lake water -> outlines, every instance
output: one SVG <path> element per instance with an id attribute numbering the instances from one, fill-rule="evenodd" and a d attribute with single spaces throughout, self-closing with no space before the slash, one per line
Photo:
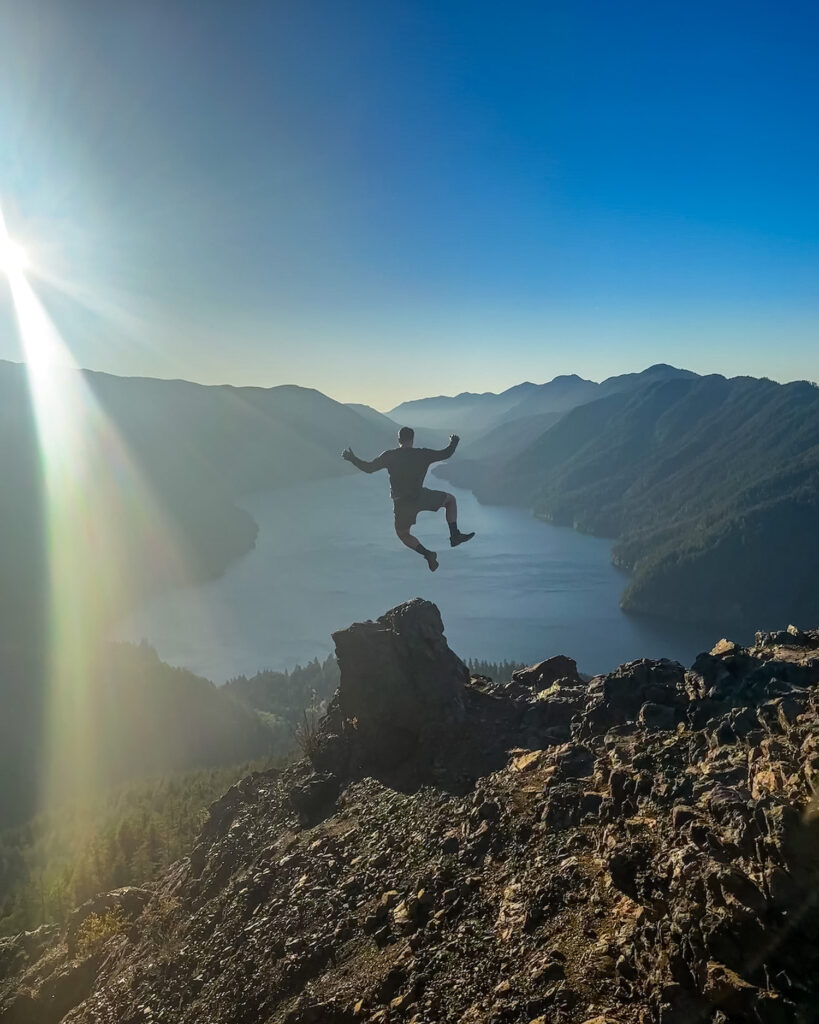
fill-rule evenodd
<path id="1" fill-rule="evenodd" d="M 117 638 L 149 642 L 164 660 L 190 669 L 217 682 L 265 668 L 285 669 L 332 652 L 331 631 L 371 618 L 416 595 L 434 601 L 440 608 L 449 645 L 462 657 L 534 662 L 562 652 L 576 659 L 582 672 L 605 672 L 632 658 L 668 656 L 689 664 L 698 652 L 709 648 L 721 637 L 718 628 L 681 627 L 626 616 L 617 605 L 627 578 L 610 564 L 610 542 L 539 522 L 524 510 L 480 505 L 470 492 L 456 489 L 461 529 L 477 531 L 473 541 L 451 550 L 443 513 L 421 513 L 415 533 L 427 547 L 439 552 L 440 568 L 433 575 L 422 558 L 404 547 L 394 535 L 386 474 L 358 474 L 255 495 L 241 501 L 260 525 L 256 548 L 231 566 L 220 579 L 155 598 L 118 625 Z"/>

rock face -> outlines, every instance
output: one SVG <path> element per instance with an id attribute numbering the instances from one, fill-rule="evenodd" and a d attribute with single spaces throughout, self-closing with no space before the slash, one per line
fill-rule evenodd
<path id="1" fill-rule="evenodd" d="M 519 692 L 521 687 L 534 692 L 541 692 L 549 688 L 559 681 L 564 681 L 568 683 L 577 683 L 581 681 L 578 674 L 576 662 L 572 659 L 562 655 L 557 655 L 535 665 L 515 671 L 512 676 L 510 689 L 514 689 Z"/>
<path id="2" fill-rule="evenodd" d="M 464 685 L 459 664 L 446 646 L 433 607 L 413 601 L 379 620 L 341 632 L 342 688 L 314 753 L 336 769 L 303 763 L 243 779 L 214 805 L 193 852 L 158 881 L 140 916 L 82 961 L 53 930 L 0 942 L 0 1024 L 133 1024 L 146 1019 L 184 1024 L 484 1024 L 693 1024 L 784 1024 L 816 1021 L 819 995 L 819 630 L 761 634 L 747 650 L 723 641 L 688 669 L 667 661 L 637 661 L 585 683 L 564 663 L 534 667 L 504 688 L 479 679 Z M 401 785 L 360 762 L 387 756 L 377 730 L 394 728 L 393 714 L 410 721 Z M 344 731 L 347 711 L 372 712 L 376 700 L 380 711 Z M 433 729 L 427 713 L 436 706 L 450 732 Z M 410 693 L 425 705 L 413 712 L 403 700 Z M 411 666 L 401 673 L 394 660 L 406 656 Z"/>
<path id="3" fill-rule="evenodd" d="M 332 719 L 356 734 L 358 755 L 368 767 L 380 768 L 395 765 L 413 754 L 422 738 L 431 728 L 437 730 L 444 724 L 455 728 L 464 711 L 464 689 L 469 680 L 468 668 L 447 646 L 440 614 L 434 603 L 416 599 L 393 609 L 375 621 L 357 623 L 333 634 L 341 677 Z"/>
<path id="4" fill-rule="evenodd" d="M 354 769 L 384 771 L 417 757 L 423 749 L 435 744 L 435 734 L 455 730 L 464 717 L 464 695 L 470 672 L 459 657 L 448 648 L 439 611 L 433 603 L 417 598 L 390 610 L 375 622 L 357 623 L 333 634 L 341 675 L 338 691 L 320 731 L 320 743 L 310 756 L 317 770 L 347 775 Z"/>

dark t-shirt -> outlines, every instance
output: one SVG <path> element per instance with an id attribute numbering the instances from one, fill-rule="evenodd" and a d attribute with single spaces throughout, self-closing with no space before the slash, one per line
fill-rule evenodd
<path id="1" fill-rule="evenodd" d="M 394 501 L 412 500 L 420 495 L 429 466 L 439 458 L 439 454 L 429 449 L 419 448 L 397 448 L 384 452 L 373 461 L 388 470 L 390 481 L 390 493 Z"/>
<path id="2" fill-rule="evenodd" d="M 431 463 L 449 458 L 457 447 L 455 443 L 442 450 L 436 450 L 425 448 L 401 447 L 383 452 L 375 459 L 370 462 L 354 458 L 354 464 L 366 472 L 373 472 L 386 468 L 390 479 L 391 498 L 395 501 L 411 501 L 418 497 L 423 487 L 425 477 Z"/>

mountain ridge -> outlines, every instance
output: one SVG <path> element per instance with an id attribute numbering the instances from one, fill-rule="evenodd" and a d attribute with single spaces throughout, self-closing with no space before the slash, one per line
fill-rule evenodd
<path id="1" fill-rule="evenodd" d="M 510 456 L 463 462 L 438 469 L 438 475 L 473 489 L 480 501 L 522 504 L 549 521 L 615 539 L 614 561 L 633 574 L 623 600 L 624 608 L 651 614 L 739 625 L 760 619 L 812 619 L 819 611 L 808 584 L 819 557 L 812 535 L 811 519 L 819 501 L 819 389 L 805 381 L 780 385 L 765 378 L 708 376 L 657 381 L 641 389 L 614 393 L 569 411 L 532 443 Z"/>
<path id="2" fill-rule="evenodd" d="M 345 444 L 380 450 L 394 443 L 394 435 L 318 391 L 287 384 L 270 390 L 118 376 L 82 370 L 66 370 L 68 382 L 76 372 L 121 440 L 134 472 L 122 473 L 119 445 L 111 445 L 111 432 L 96 429 L 98 416 L 83 435 L 90 461 L 102 478 L 84 481 L 81 522 L 89 528 L 77 531 L 75 561 L 81 573 L 98 565 L 95 531 L 109 529 L 120 545 L 117 587 L 100 612 L 110 623 L 165 586 L 201 582 L 219 576 L 232 561 L 253 548 L 258 528 L 252 516 L 237 504 L 241 494 L 354 471 L 339 458 Z M 25 817 L 38 792 L 50 680 L 53 636 L 49 610 L 49 514 L 38 432 L 25 364 L 0 362 L 0 549 L 0 703 L 0 777 L 7 781 L 0 796 L 0 819 Z M 164 545 L 171 545 L 186 574 L 182 581 L 172 574 Z M 94 646 L 105 638 L 86 638 Z"/>
<path id="3" fill-rule="evenodd" d="M 397 1021 L 632 1024 L 702 1020 L 751 1024 L 813 1019 L 819 974 L 819 931 L 811 907 L 819 880 L 819 824 L 813 782 L 819 772 L 819 630 L 759 633 L 747 649 L 723 639 L 686 669 L 665 659 L 635 661 L 588 682 L 579 678 L 573 659 L 561 655 L 516 672 L 505 687 L 469 673 L 447 644 L 437 607 L 418 599 L 335 633 L 341 675 L 338 692 L 303 761 L 246 777 L 212 805 L 193 850 L 150 885 L 100 894 L 72 912 L 65 923 L 0 941 L 0 1021 L 4 1024 L 97 1024 L 150 1018 L 184 1024 L 239 1021 L 279 1024 L 386 1024 Z"/>
<path id="4" fill-rule="evenodd" d="M 495 449 L 496 442 L 486 438 L 500 428 L 505 428 L 510 438 L 510 450 L 522 450 L 529 435 L 524 432 L 524 440 L 514 440 L 514 430 L 505 425 L 536 415 L 549 414 L 556 417 L 578 406 L 612 393 L 634 389 L 659 379 L 686 378 L 698 376 L 691 371 L 682 370 L 666 364 L 656 364 L 640 372 L 612 376 L 599 383 L 585 379 L 576 374 L 560 375 L 542 384 L 525 382 L 498 393 L 488 392 L 480 394 L 462 393 L 453 397 L 442 396 L 403 403 L 389 412 L 390 417 L 406 420 L 410 426 L 413 420 L 427 426 L 463 434 L 465 438 L 464 453 L 470 457 L 482 457 L 487 449 Z"/>

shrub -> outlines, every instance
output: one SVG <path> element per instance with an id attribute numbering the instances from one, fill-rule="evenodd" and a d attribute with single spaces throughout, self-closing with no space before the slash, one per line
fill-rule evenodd
<path id="1" fill-rule="evenodd" d="M 318 749 L 320 740 L 319 727 L 319 715 L 313 710 L 303 710 L 301 719 L 293 729 L 293 735 L 296 743 L 303 756 L 310 758 Z"/>
<path id="2" fill-rule="evenodd" d="M 76 948 L 77 954 L 81 957 L 89 957 L 97 954 L 110 939 L 125 932 L 128 926 L 128 921 L 121 907 L 114 907 L 102 914 L 90 914 L 82 923 L 77 931 Z"/>

